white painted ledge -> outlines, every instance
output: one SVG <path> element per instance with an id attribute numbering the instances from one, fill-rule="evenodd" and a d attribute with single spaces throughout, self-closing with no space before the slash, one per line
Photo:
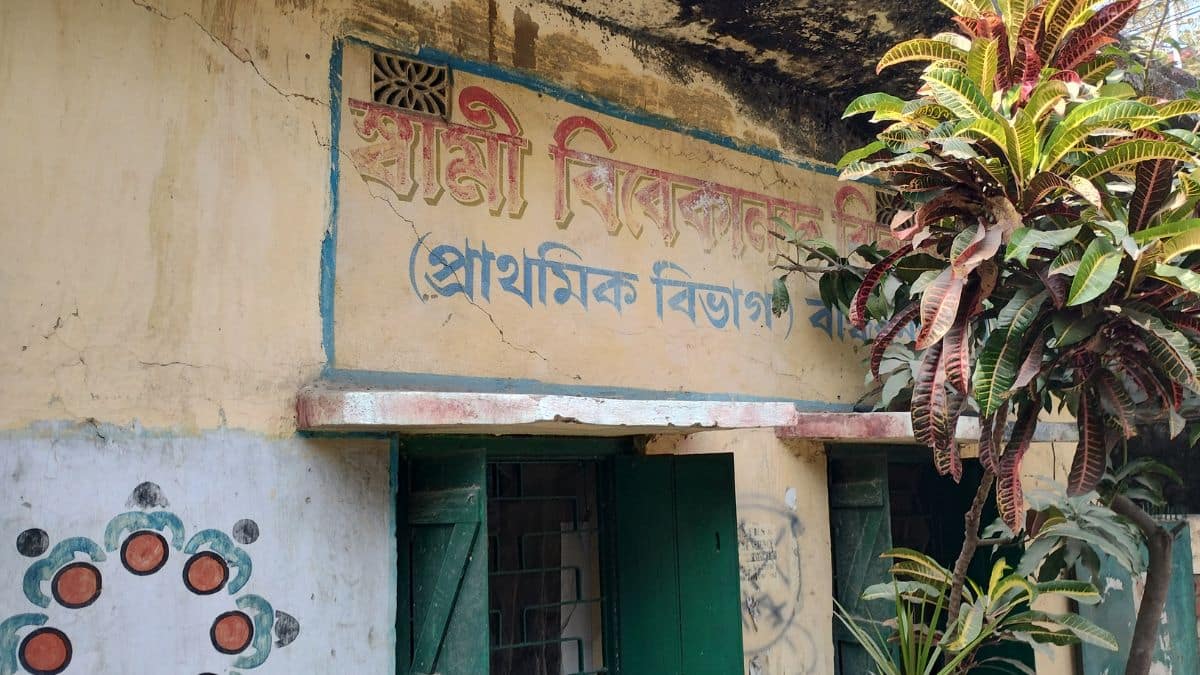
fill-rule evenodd
<path id="1" fill-rule="evenodd" d="M 717 429 L 775 429 L 778 437 L 843 442 L 913 443 L 911 418 L 903 413 L 799 412 L 792 402 L 750 402 L 655 400 L 637 400 L 558 395 L 413 391 L 319 383 L 303 388 L 297 399 L 298 428 L 308 431 L 400 431 L 410 433 L 583 435 L 602 436 L 657 434 L 684 434 Z M 1041 441 L 1065 441 L 1075 439 L 1074 425 L 1041 424 L 1034 439 Z M 956 436 L 963 442 L 978 440 L 978 424 L 974 418 L 961 418 Z"/>
<path id="2" fill-rule="evenodd" d="M 323 385 L 319 384 L 302 389 L 297 404 L 298 425 L 301 430 L 402 430 L 414 433 L 444 433 L 614 435 L 681 433 L 715 429 L 774 428 L 794 422 L 796 407 L 790 402 L 751 402 L 636 400 L 554 395 L 453 392 L 425 392 Z"/>

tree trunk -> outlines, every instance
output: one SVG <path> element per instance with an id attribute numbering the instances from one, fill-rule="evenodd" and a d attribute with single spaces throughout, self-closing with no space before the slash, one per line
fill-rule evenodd
<path id="1" fill-rule="evenodd" d="M 990 493 L 995 474 L 988 470 L 982 478 L 971 506 L 964 518 L 964 541 L 953 570 L 952 582 L 947 611 L 947 627 L 951 626 L 959 615 L 963 588 L 969 566 L 980 542 L 979 531 L 982 510 Z"/>
<path id="2" fill-rule="evenodd" d="M 1163 613 L 1168 596 L 1171 571 L 1173 536 L 1136 504 L 1125 496 L 1117 496 L 1112 503 L 1113 510 L 1133 522 L 1145 538 L 1149 554 L 1144 591 L 1138 612 L 1125 671 L 1125 675 L 1148 675 L 1151 665 Z"/>

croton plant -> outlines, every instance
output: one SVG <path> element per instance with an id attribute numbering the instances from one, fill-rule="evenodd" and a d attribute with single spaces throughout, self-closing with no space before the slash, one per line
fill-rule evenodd
<path id="1" fill-rule="evenodd" d="M 1186 391 L 1198 391 L 1197 365 L 1200 361 L 1200 238 L 1198 163 L 1200 142 L 1189 116 L 1200 114 L 1200 101 L 1141 98 L 1122 79 L 1121 53 L 1110 46 L 1138 7 L 1138 0 L 1099 3 L 1086 0 L 940 0 L 954 12 L 957 31 L 904 42 L 884 54 L 878 69 L 915 61 L 926 62 L 913 100 L 878 92 L 852 101 L 845 116 L 869 114 L 873 122 L 887 123 L 872 143 L 847 155 L 840 165 L 844 179 L 873 179 L 902 197 L 905 206 L 889 224 L 900 247 L 891 252 L 865 247 L 821 270 L 823 298 L 842 307 L 856 326 L 881 322 L 868 359 L 877 379 L 886 361 L 910 366 L 884 375 L 905 377 L 916 438 L 933 449 L 938 471 L 960 478 L 963 469 L 953 432 L 962 413 L 980 415 L 980 462 L 995 475 L 997 500 L 1003 519 L 1014 532 L 1021 529 L 1024 513 L 1019 471 L 1041 409 L 1064 404 L 1077 421 L 1079 437 L 1068 489 L 1076 495 L 1095 489 L 1105 471 L 1108 452 L 1148 414 L 1181 430 L 1180 410 Z M 831 261 L 828 247 L 812 242 L 799 243 L 812 257 Z M 792 260 L 784 269 L 809 269 Z"/>

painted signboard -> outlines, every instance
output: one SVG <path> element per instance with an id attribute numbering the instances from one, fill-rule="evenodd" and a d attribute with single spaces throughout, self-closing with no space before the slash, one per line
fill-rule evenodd
<path id="1" fill-rule="evenodd" d="M 520 381 L 523 385 L 637 391 L 851 403 L 862 388 L 861 333 L 819 305 L 815 289 L 793 279 L 791 308 L 780 316 L 772 314 L 773 265 L 789 246 L 777 235 L 788 229 L 848 246 L 878 238 L 872 188 L 838 181 L 826 167 L 804 165 L 642 117 L 490 67 L 413 58 L 347 40 L 334 62 L 334 212 L 326 281 L 327 347 L 335 369 L 458 378 L 459 387 Z"/>

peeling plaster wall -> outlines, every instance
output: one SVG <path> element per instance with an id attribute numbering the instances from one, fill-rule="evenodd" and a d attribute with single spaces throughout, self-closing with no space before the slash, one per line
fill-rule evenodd
<path id="1" fill-rule="evenodd" d="M 188 538 L 207 527 L 234 537 L 235 521 L 252 516 L 263 534 L 243 547 L 255 570 L 243 592 L 198 598 L 178 584 L 186 554 L 173 547 L 164 570 L 143 578 L 128 574 L 112 550 L 100 564 L 105 588 L 96 603 L 72 613 L 52 602 L 49 620 L 72 636 L 76 650 L 71 672 L 158 672 L 181 667 L 222 672 L 234 659 L 214 660 L 206 622 L 249 593 L 300 621 L 298 640 L 279 648 L 255 673 L 357 672 L 390 673 L 393 657 L 394 550 L 387 442 L 348 438 L 316 440 L 295 434 L 294 396 L 326 366 L 319 298 L 321 251 L 331 214 L 329 59 L 334 38 L 351 33 L 405 52 L 430 48 L 475 61 L 522 69 L 559 86 L 768 150 L 794 152 L 779 125 L 765 124 L 710 70 L 676 59 L 549 3 L 472 0 L 409 2 L 402 0 L 237 2 L 232 0 L 112 0 L 91 3 L 20 0 L 0 3 L 0 137 L 6 205 L 0 220 L 0 249 L 9 255 L 0 270 L 0 468 L 0 573 L 11 582 L 0 596 L 0 618 L 40 610 L 17 583 L 32 563 L 12 546 L 22 531 L 42 529 L 50 547 L 75 536 L 103 543 L 104 528 L 118 513 L 167 510 L 126 501 L 141 482 L 158 483 Z M 771 649 L 771 669 L 759 672 L 829 672 L 828 536 L 823 455 L 809 447 L 785 448 L 768 434 L 729 434 L 687 441 L 678 451 L 736 449 L 740 507 L 783 534 L 805 531 L 797 563 L 806 575 L 790 637 Z M 498 335 L 480 334 L 480 354 L 503 349 Z M 824 346 L 834 362 L 857 363 L 852 352 Z M 128 648 L 149 641 L 159 645 L 144 662 Z M 136 615 L 149 605 L 165 613 L 147 618 Z"/>

